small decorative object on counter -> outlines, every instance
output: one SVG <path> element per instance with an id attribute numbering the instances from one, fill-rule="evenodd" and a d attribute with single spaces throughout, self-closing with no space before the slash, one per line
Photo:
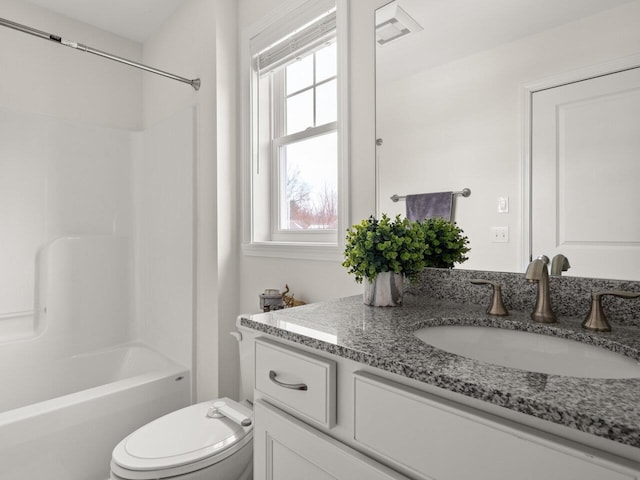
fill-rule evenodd
<path id="1" fill-rule="evenodd" d="M 416 280 L 420 272 L 427 267 L 452 268 L 455 263 L 462 263 L 468 259 L 465 255 L 469 250 L 468 239 L 457 225 L 440 218 L 427 219 L 423 221 L 411 221 L 398 215 L 392 220 L 384 213 L 379 220 L 372 216 L 347 230 L 344 266 L 354 275 L 358 283 L 366 282 L 363 299 L 365 304 L 375 306 L 396 306 L 402 304 L 404 276 L 412 281 Z"/>
<path id="2" fill-rule="evenodd" d="M 289 308 L 298 306 L 305 305 L 305 302 L 298 300 L 294 298 L 294 294 L 288 295 L 289 291 L 290 291 L 288 285 L 289 284 L 285 284 L 285 289 L 282 294 L 282 298 L 286 308 Z"/>
<path id="3" fill-rule="evenodd" d="M 260 304 L 260 308 L 265 312 L 270 312 L 268 311 L 283 309 L 285 305 L 282 294 L 280 293 L 278 289 L 265 289 L 264 293 L 259 294 Z"/>

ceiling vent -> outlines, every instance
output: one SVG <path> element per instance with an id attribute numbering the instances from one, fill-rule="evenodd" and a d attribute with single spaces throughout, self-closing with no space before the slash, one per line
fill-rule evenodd
<path id="1" fill-rule="evenodd" d="M 386 5 L 376 11 L 376 40 L 379 45 L 383 46 L 393 41 L 406 36 L 412 33 L 418 32 L 424 29 L 406 12 L 400 7 L 397 1 Z"/>

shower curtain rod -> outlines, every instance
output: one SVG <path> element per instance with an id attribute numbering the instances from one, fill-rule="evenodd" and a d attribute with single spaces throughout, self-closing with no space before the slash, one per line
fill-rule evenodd
<path id="1" fill-rule="evenodd" d="M 201 83 L 200 79 L 198 78 L 192 80 L 179 76 L 133 61 L 99 50 L 95 49 L 83 44 L 74 42 L 64 39 L 57 35 L 47 33 L 0 17 L 0 25 L 58 43 L 62 45 L 86 52 L 90 53 L 153 73 L 185 83 L 190 84 L 196 91 L 199 90 Z"/>

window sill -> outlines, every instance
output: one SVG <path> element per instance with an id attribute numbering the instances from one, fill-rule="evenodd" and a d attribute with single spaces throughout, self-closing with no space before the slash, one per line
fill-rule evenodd
<path id="1" fill-rule="evenodd" d="M 341 262 L 343 259 L 343 250 L 336 244 L 303 243 L 301 242 L 255 242 L 242 245 L 243 254 L 247 256 L 252 256 L 293 259 L 329 261 L 337 261 Z"/>

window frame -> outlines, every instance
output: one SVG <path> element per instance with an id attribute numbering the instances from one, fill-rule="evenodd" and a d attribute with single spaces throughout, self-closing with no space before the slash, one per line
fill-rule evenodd
<path id="1" fill-rule="evenodd" d="M 338 120 L 317 125 L 316 98 L 316 91 L 318 87 L 338 79 L 338 73 L 316 82 L 316 53 L 322 48 L 318 48 L 307 55 L 313 55 L 313 80 L 310 85 L 287 94 L 286 73 L 287 64 L 271 75 L 272 83 L 271 107 L 274 119 L 273 123 L 271 157 L 273 161 L 271 166 L 272 172 L 271 219 L 271 240 L 282 242 L 307 242 L 332 243 L 337 235 L 337 229 L 317 229 L 296 230 L 283 228 L 283 211 L 286 207 L 284 203 L 284 176 L 286 172 L 283 171 L 282 147 L 318 137 L 334 132 L 338 133 Z M 314 125 L 306 129 L 291 133 L 287 133 L 287 100 L 291 97 L 309 90 L 313 91 L 313 121 Z M 336 162 L 338 153 L 336 151 Z"/>
<path id="2" fill-rule="evenodd" d="M 242 166 L 242 250 L 245 255 L 322 260 L 341 260 L 344 248 L 344 235 L 339 234 L 349 225 L 349 150 L 348 127 L 349 123 L 348 90 L 348 0 L 336 0 L 337 78 L 337 121 L 313 129 L 313 136 L 333 131 L 333 123 L 338 136 L 337 167 L 338 176 L 337 183 L 338 218 L 336 230 L 313 230 L 277 232 L 272 228 L 280 226 L 279 212 L 275 211 L 271 200 L 279 187 L 275 174 L 271 176 L 270 185 L 269 235 L 267 239 L 259 238 L 257 224 L 264 221 L 254 209 L 257 192 L 255 172 L 263 168 L 273 168 L 264 164 L 257 154 L 259 149 L 257 104 L 258 74 L 254 68 L 250 42 L 258 35 L 273 36 L 273 30 L 282 32 L 282 25 L 291 20 L 295 21 L 296 11 L 314 1 L 298 1 L 290 3 L 275 11 L 268 17 L 243 32 L 241 45 L 242 51 L 241 78 L 243 91 L 249 93 L 242 96 L 242 125 L 241 144 Z M 299 141 L 302 137 L 298 132 L 281 138 Z M 273 151 L 277 146 L 272 141 L 270 162 L 279 163 Z M 333 77 L 319 82 L 315 85 L 331 81 Z"/>

